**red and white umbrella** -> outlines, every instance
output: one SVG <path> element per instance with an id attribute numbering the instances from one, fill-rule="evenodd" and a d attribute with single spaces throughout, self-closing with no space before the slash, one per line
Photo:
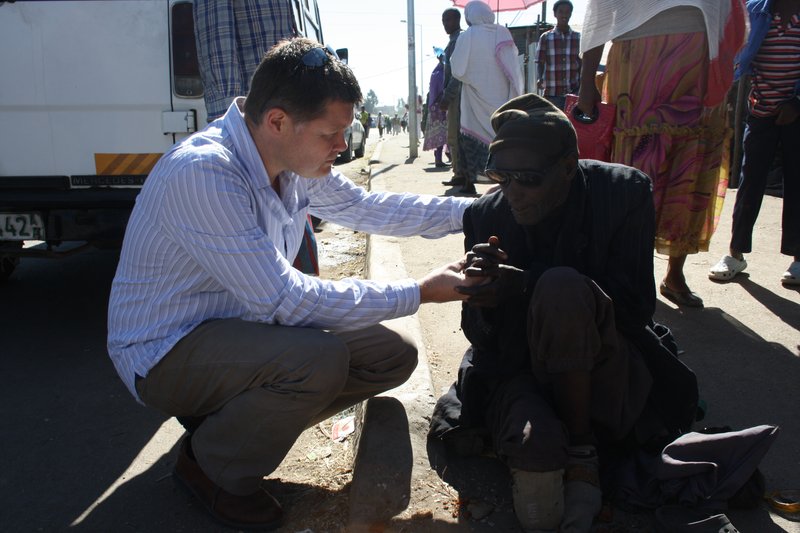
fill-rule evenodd
<path id="1" fill-rule="evenodd" d="M 542 3 L 545 0 L 481 0 L 491 7 L 494 12 L 507 11 L 515 11 L 524 10 L 533 5 Z M 455 7 L 465 7 L 470 0 L 452 0 Z"/>

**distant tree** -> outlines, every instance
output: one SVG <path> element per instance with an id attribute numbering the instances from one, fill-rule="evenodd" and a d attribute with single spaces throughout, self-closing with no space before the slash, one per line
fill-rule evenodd
<path id="1" fill-rule="evenodd" d="M 375 92 L 370 89 L 367 94 L 364 103 L 366 109 L 370 114 L 374 113 L 377 106 L 378 106 L 379 100 Z"/>
<path id="2" fill-rule="evenodd" d="M 397 113 L 398 113 L 402 115 L 405 111 L 405 107 L 406 103 L 404 99 L 403 98 L 399 98 L 395 109 Z"/>

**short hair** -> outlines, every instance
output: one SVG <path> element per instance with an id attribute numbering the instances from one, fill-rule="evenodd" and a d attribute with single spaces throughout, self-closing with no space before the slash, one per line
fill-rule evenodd
<path id="1" fill-rule="evenodd" d="M 453 16 L 460 22 L 461 18 L 461 14 L 459 10 L 455 8 L 448 8 L 443 11 L 442 15 L 443 17 L 446 15 Z"/>
<path id="2" fill-rule="evenodd" d="M 553 8 L 553 9 L 554 14 L 561 5 L 566 5 L 570 8 L 570 12 L 574 11 L 573 3 L 569 0 L 558 0 L 554 3 Z"/>
<path id="3" fill-rule="evenodd" d="M 250 90 L 245 99 L 244 108 L 245 118 L 255 124 L 260 124 L 265 113 L 272 108 L 281 108 L 294 119 L 300 122 L 307 122 L 321 116 L 330 101 L 344 101 L 356 105 L 362 101 L 362 95 L 358 82 L 349 67 L 319 43 L 310 39 L 299 37 L 280 41 L 267 52 L 252 77 Z M 302 63 L 304 56 L 314 48 L 324 49 L 329 58 L 322 66 L 308 66 Z"/>

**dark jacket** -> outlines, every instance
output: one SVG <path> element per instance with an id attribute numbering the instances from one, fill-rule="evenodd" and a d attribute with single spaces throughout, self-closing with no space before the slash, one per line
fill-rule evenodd
<path id="1" fill-rule="evenodd" d="M 680 433 L 690 427 L 696 413 L 697 389 L 695 376 L 662 343 L 652 318 L 655 308 L 655 291 L 653 273 L 653 250 L 655 218 L 650 179 L 643 173 L 631 167 L 581 159 L 565 207 L 533 228 L 518 225 L 501 190 L 482 196 L 467 209 L 464 216 L 465 249 L 470 250 L 474 244 L 485 242 L 494 234 L 500 238 L 500 247 L 509 254 L 509 264 L 531 272 L 532 287 L 544 271 L 555 266 L 569 266 L 594 280 L 613 301 L 617 329 L 638 348 L 654 379 L 649 402 L 672 434 Z M 495 308 L 480 308 L 464 304 L 462 311 L 462 327 L 472 346 L 471 360 L 461 369 L 458 394 L 465 411 L 480 412 L 479 406 L 469 404 L 480 403 L 495 382 L 529 370 L 530 358 L 525 334 L 531 286 L 525 295 Z M 466 386 L 463 377 L 468 366 L 472 385 Z"/>

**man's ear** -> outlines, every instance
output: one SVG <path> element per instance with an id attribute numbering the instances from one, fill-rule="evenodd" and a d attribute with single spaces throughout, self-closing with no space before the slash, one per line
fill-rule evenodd
<path id="1" fill-rule="evenodd" d="M 284 131 L 288 127 L 290 122 L 289 117 L 283 109 L 277 107 L 273 107 L 264 113 L 262 120 L 262 124 L 266 126 L 269 132 L 273 134 L 279 134 Z"/>
<path id="2" fill-rule="evenodd" d="M 573 152 L 564 157 L 564 162 L 565 176 L 568 181 L 572 179 L 577 171 L 578 161 L 578 154 L 575 152 Z"/>

